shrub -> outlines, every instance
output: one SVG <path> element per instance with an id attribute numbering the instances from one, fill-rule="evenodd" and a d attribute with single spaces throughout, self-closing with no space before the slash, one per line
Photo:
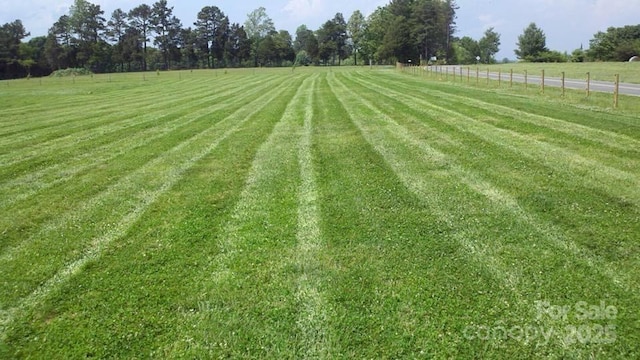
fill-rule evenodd
<path id="1" fill-rule="evenodd" d="M 85 68 L 68 68 L 66 69 L 58 70 L 53 72 L 50 76 L 55 77 L 81 76 L 93 75 L 93 72 Z"/>
<path id="2" fill-rule="evenodd" d="M 528 56 L 524 59 L 529 62 L 542 63 L 557 63 L 568 62 L 568 56 L 558 51 L 547 51 L 539 53 L 535 56 Z"/>

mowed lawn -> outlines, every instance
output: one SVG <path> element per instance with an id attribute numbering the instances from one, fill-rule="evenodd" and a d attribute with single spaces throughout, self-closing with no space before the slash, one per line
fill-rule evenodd
<path id="1" fill-rule="evenodd" d="M 96 76 L 92 78 L 28 80 L 0 83 L 0 358 L 345 358 L 635 358 L 640 356 L 640 115 L 431 81 L 386 70 L 297 69 L 277 70 L 205 71 Z"/>

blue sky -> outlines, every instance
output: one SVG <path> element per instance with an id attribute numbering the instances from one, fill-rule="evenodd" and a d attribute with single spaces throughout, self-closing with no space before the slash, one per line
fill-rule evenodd
<path id="1" fill-rule="evenodd" d="M 582 45 L 587 49 L 589 41 L 597 31 L 603 31 L 610 26 L 636 25 L 640 23 L 640 0 L 458 0 L 457 36 L 469 36 L 478 40 L 488 27 L 494 27 L 501 36 L 502 43 L 498 58 L 515 58 L 514 51 L 518 36 L 529 23 L 534 22 L 547 34 L 547 46 L 554 50 L 570 52 Z M 263 5 L 278 29 L 288 30 L 293 34 L 298 25 L 304 24 L 315 30 L 338 12 L 342 12 L 346 19 L 357 9 L 368 15 L 377 7 L 386 4 L 389 0 L 231 0 L 214 1 L 194 0 L 168 0 L 175 14 L 185 26 L 191 26 L 199 10 L 206 5 L 215 5 L 228 15 L 232 22 L 244 23 L 247 13 Z M 33 36 L 45 35 L 48 29 L 59 17 L 67 12 L 74 0 L 0 0 L 0 25 L 20 18 Z M 101 6 L 107 18 L 114 9 L 119 8 L 127 11 L 145 1 L 139 0 L 88 0 Z M 149 0 L 145 2 L 151 4 L 155 0 Z"/>

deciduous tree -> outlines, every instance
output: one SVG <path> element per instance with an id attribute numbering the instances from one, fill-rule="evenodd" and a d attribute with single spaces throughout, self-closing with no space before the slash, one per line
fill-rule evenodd
<path id="1" fill-rule="evenodd" d="M 496 62 L 495 55 L 499 52 L 500 42 L 500 35 L 491 27 L 485 31 L 484 36 L 478 41 L 479 55 L 481 57 L 481 61 L 491 64 Z"/>
<path id="2" fill-rule="evenodd" d="M 382 47 L 383 41 L 389 25 L 393 18 L 393 14 L 389 11 L 388 7 L 378 7 L 367 19 L 367 25 L 365 29 L 364 40 L 362 41 L 361 50 L 362 52 L 361 57 L 378 62 L 384 60 L 380 55 L 380 51 Z"/>
<path id="3" fill-rule="evenodd" d="M 247 19 L 244 25 L 245 31 L 252 44 L 252 52 L 254 56 L 255 66 L 258 66 L 258 51 L 261 41 L 267 37 L 270 34 L 276 31 L 273 21 L 267 14 L 265 7 L 260 7 L 247 15 Z"/>
<path id="4" fill-rule="evenodd" d="M 24 26 L 21 20 L 17 20 L 5 24 L 0 27 L 0 79 L 13 77 L 13 74 L 19 72 L 19 68 L 21 65 L 20 49 L 22 40 L 29 35 Z M 31 65 L 29 65 L 27 70 L 30 70 Z"/>
<path id="5" fill-rule="evenodd" d="M 308 29 L 306 25 L 300 25 L 296 31 L 296 38 L 293 46 L 297 56 L 296 64 L 307 65 L 311 63 L 316 63 L 318 60 L 318 40 L 315 34 L 312 30 Z"/>
<path id="6" fill-rule="evenodd" d="M 481 51 L 478 43 L 479 42 L 468 36 L 466 36 L 456 41 L 456 53 L 457 59 L 460 64 L 474 64 L 478 62 L 477 57 L 481 56 Z"/>
<path id="7" fill-rule="evenodd" d="M 354 64 L 357 65 L 357 55 L 361 48 L 361 45 L 365 36 L 366 20 L 363 14 L 359 10 L 355 10 L 351 16 L 347 24 L 347 34 L 351 40 L 354 51 Z"/>
<path id="8" fill-rule="evenodd" d="M 590 47 L 587 53 L 588 57 L 592 60 L 603 61 L 627 61 L 633 56 L 640 55 L 640 25 L 633 25 L 635 26 L 613 27 L 608 28 L 606 32 L 600 32 L 596 33 L 590 43 Z"/>
<path id="9" fill-rule="evenodd" d="M 322 27 L 318 30 L 317 35 L 319 47 L 319 57 L 326 62 L 331 59 L 332 63 L 335 63 L 335 59 L 337 58 L 339 66 L 342 59 L 344 59 L 349 55 L 349 50 L 346 43 L 347 37 L 347 25 L 342 14 L 338 12 L 334 17 L 334 18 L 324 23 Z"/>
<path id="10" fill-rule="evenodd" d="M 242 63 L 250 58 L 251 44 L 246 33 L 243 26 L 237 23 L 231 25 L 229 32 L 229 36 L 227 40 L 225 53 L 227 54 L 230 64 L 235 67 L 240 66 Z"/>
<path id="11" fill-rule="evenodd" d="M 378 51 L 378 53 L 381 58 L 405 63 L 416 60 L 418 55 L 411 36 L 411 28 L 407 20 L 404 16 L 395 16 L 393 21 L 384 36 L 382 45 Z"/>
<path id="12" fill-rule="evenodd" d="M 70 7 L 69 14 L 69 23 L 73 32 L 81 43 L 90 44 L 98 43 L 106 27 L 106 21 L 103 16 L 104 12 L 100 7 L 100 5 L 93 4 L 85 0 L 75 0 L 74 4 Z"/>

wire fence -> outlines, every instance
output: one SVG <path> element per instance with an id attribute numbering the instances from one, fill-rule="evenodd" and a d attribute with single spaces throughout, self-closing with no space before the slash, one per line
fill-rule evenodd
<path id="1" fill-rule="evenodd" d="M 570 79 L 566 77 L 566 72 L 562 71 L 560 77 L 549 77 L 544 69 L 537 73 L 532 73 L 525 70 L 521 72 L 515 72 L 512 68 L 505 72 L 493 69 L 467 66 L 451 65 L 442 65 L 422 66 L 398 63 L 396 67 L 403 72 L 426 77 L 478 86 L 496 84 L 500 87 L 505 87 L 513 88 L 516 84 L 526 89 L 537 88 L 543 95 L 549 87 L 559 89 L 562 97 L 566 95 L 567 90 L 576 91 L 584 91 L 588 99 L 594 92 L 612 94 L 612 104 L 614 108 L 618 108 L 620 102 L 621 86 L 619 74 L 614 74 L 610 82 L 593 80 L 590 72 L 586 72 L 584 79 Z M 640 86 L 624 88 L 628 91 L 627 95 L 640 96 Z"/>

